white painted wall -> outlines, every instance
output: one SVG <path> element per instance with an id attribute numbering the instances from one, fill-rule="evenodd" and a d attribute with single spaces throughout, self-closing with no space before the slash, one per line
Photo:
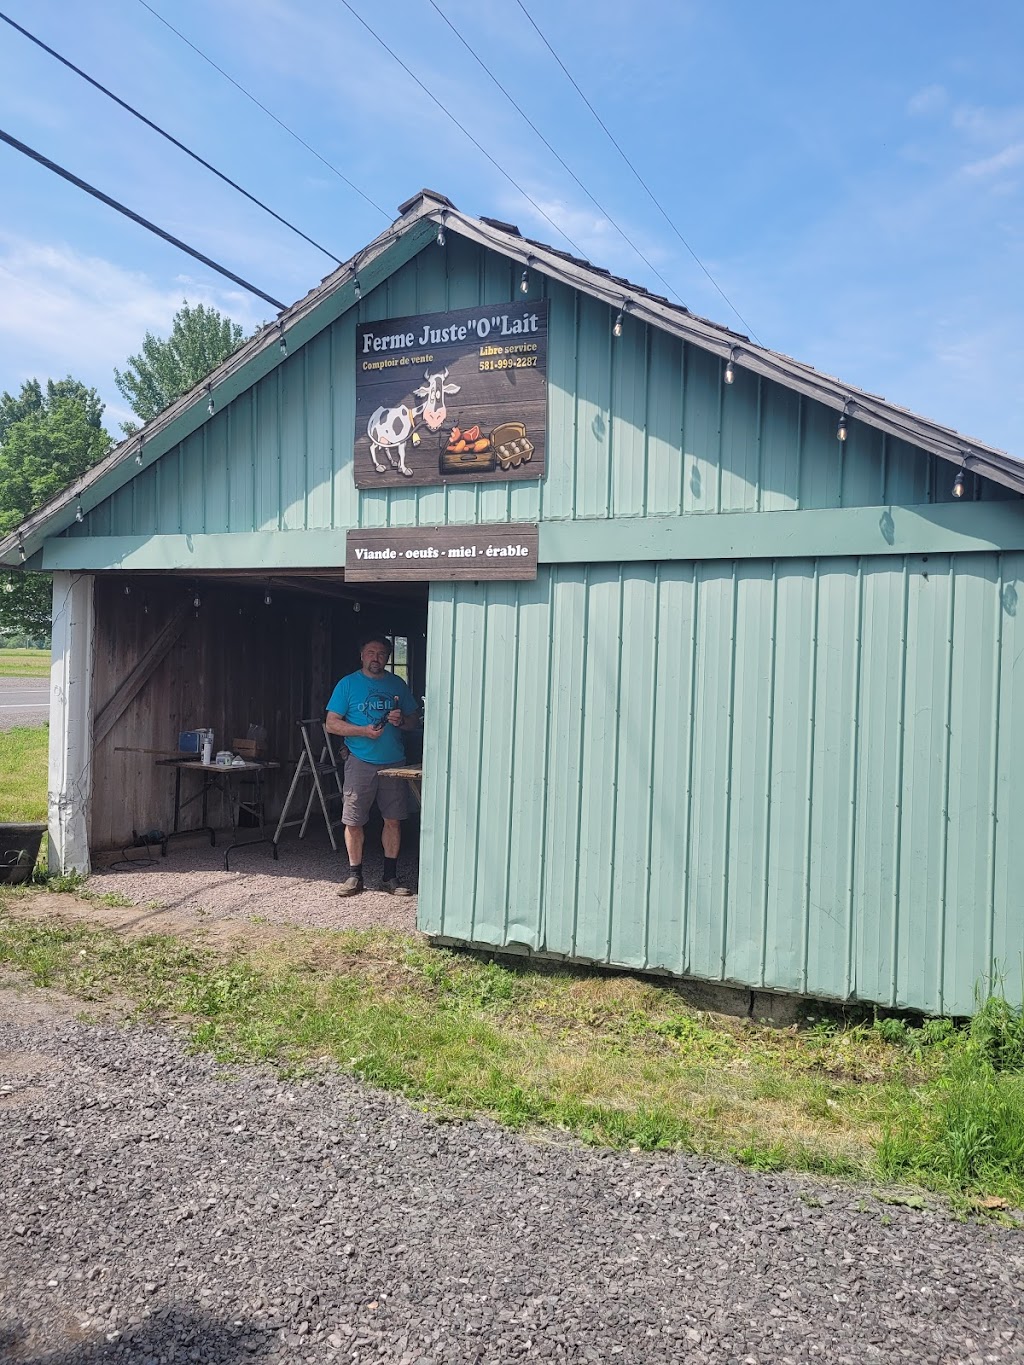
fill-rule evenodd
<path id="1" fill-rule="evenodd" d="M 93 720 L 92 691 L 94 640 L 94 575 L 58 571 L 53 574 L 53 588 L 48 783 L 49 871 L 90 873 L 88 837 L 91 793 L 92 724 Z"/>

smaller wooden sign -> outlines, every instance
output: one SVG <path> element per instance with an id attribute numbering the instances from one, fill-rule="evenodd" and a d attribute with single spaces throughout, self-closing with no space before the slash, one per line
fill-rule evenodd
<path id="1" fill-rule="evenodd" d="M 531 580 L 537 577 L 538 551 L 538 528 L 536 524 L 482 526 L 451 526 L 361 530 L 347 532 L 345 574 L 346 581 L 369 582 L 476 580 Z"/>

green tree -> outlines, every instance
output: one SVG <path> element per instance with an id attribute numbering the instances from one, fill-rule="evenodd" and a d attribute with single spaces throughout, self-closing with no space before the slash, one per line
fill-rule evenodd
<path id="1" fill-rule="evenodd" d="M 44 390 L 37 380 L 26 381 L 17 397 L 5 392 L 0 397 L 0 535 L 5 535 L 30 514 L 99 461 L 110 448 L 111 438 L 102 426 L 103 404 L 96 391 L 69 377 L 61 381 L 48 381 Z M 51 581 L 49 575 L 26 574 L 15 570 L 0 572 L 0 634 L 25 634 L 42 641 L 49 637 L 51 617 Z"/>
<path id="2" fill-rule="evenodd" d="M 115 369 L 115 382 L 134 412 L 143 422 L 147 422 L 208 375 L 244 341 L 243 329 L 215 309 L 198 305 L 193 308 L 185 301 L 173 320 L 170 337 L 165 340 L 147 331 L 140 354 L 129 356 L 125 372 Z M 127 435 L 138 429 L 134 423 L 121 424 Z"/>

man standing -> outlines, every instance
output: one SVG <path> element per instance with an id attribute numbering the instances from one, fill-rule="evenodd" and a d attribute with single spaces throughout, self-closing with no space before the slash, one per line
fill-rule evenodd
<path id="1" fill-rule="evenodd" d="M 419 727 L 416 699 L 404 680 L 385 669 L 391 655 L 391 642 L 380 635 L 363 639 L 360 652 L 361 669 L 339 680 L 327 705 L 326 727 L 329 733 L 343 737 L 350 752 L 345 764 L 342 818 L 351 873 L 339 888 L 338 895 L 352 896 L 364 890 L 362 868 L 365 825 L 375 799 L 383 818 L 384 879 L 382 889 L 395 896 L 409 896 L 413 892 L 398 879 L 397 862 L 401 840 L 401 822 L 409 813 L 408 783 L 402 778 L 379 777 L 379 769 L 405 763 L 404 731 Z"/>

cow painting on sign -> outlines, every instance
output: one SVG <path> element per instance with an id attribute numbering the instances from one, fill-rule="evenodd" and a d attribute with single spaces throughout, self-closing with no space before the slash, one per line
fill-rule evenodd
<path id="1" fill-rule="evenodd" d="M 420 415 L 431 431 L 439 431 L 447 415 L 445 396 L 459 392 L 461 386 L 447 382 L 448 368 L 441 372 L 425 372 L 427 383 L 414 390 L 415 396 L 423 398 L 425 403 L 413 408 L 403 405 L 387 408 L 382 406 L 375 409 L 368 422 L 367 431 L 374 468 L 379 473 L 385 473 L 388 467 L 378 459 L 378 452 L 383 451 L 391 466 L 409 478 L 413 473 L 406 461 L 406 446 L 412 436 L 416 417 Z"/>

